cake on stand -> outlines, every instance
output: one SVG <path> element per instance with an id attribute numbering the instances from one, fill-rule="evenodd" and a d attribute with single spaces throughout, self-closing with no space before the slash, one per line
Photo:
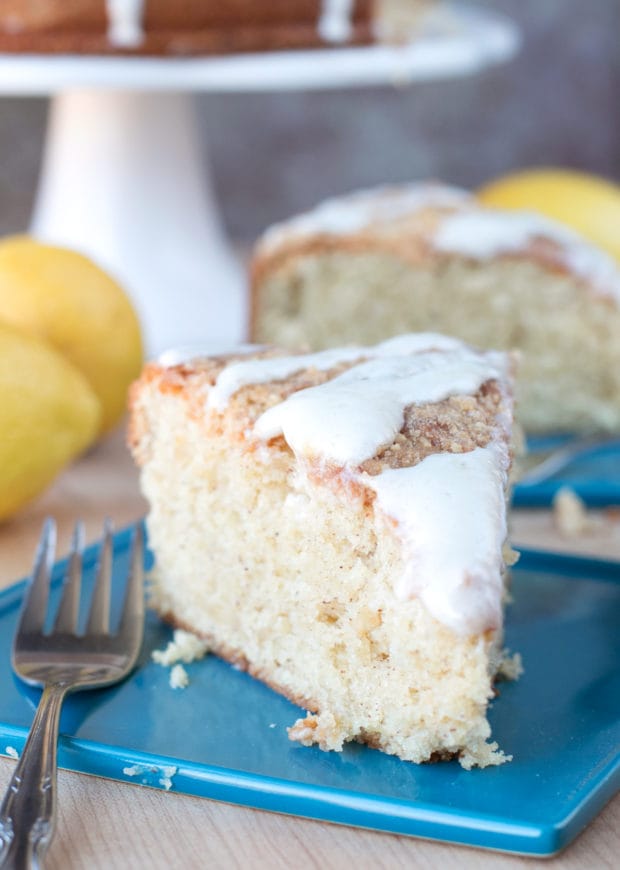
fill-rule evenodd
<path id="1" fill-rule="evenodd" d="M 466 75 L 511 58 L 518 49 L 519 35 L 513 24 L 497 14 L 458 5 L 451 8 L 446 25 L 431 29 L 409 44 L 197 58 L 160 58 L 20 55 L 0 55 L 0 95 L 52 95 L 43 162 L 30 230 L 41 240 L 82 250 L 118 277 L 132 297 L 142 320 L 148 354 L 156 354 L 168 346 L 202 341 L 232 343 L 244 338 L 246 319 L 246 283 L 244 271 L 225 236 L 209 175 L 203 141 L 198 135 L 192 102 L 193 93 L 322 89 L 409 83 Z"/>

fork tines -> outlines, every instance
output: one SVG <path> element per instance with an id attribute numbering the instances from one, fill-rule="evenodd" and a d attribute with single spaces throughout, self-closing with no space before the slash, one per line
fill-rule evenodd
<path id="1" fill-rule="evenodd" d="M 36 554 L 30 586 L 25 597 L 19 628 L 20 633 L 43 633 L 47 615 L 50 581 L 55 556 L 57 536 L 56 522 L 48 516 L 44 523 Z M 85 536 L 84 523 L 78 519 L 74 527 L 65 579 L 51 634 L 78 634 Z M 113 563 L 113 523 L 106 518 L 85 634 L 93 636 L 109 634 L 112 567 Z M 142 571 L 144 542 L 142 529 L 139 524 L 135 529 L 130 559 L 130 567 L 118 633 L 122 635 L 132 627 L 135 620 L 143 618 L 143 580 Z"/>
<path id="2" fill-rule="evenodd" d="M 95 585 L 91 601 L 90 610 L 86 632 L 90 634 L 107 634 L 109 630 L 110 600 L 110 592 L 112 569 L 112 535 L 113 531 L 111 520 L 107 518 L 104 524 L 104 534 L 97 568 Z"/>
<path id="3" fill-rule="evenodd" d="M 79 610 L 82 564 L 82 557 L 85 535 L 83 523 L 78 520 L 75 524 L 73 534 L 67 573 L 64 583 L 62 596 L 54 624 L 54 632 L 74 633 L 77 629 Z"/>
<path id="4" fill-rule="evenodd" d="M 29 588 L 25 598 L 19 626 L 19 631 L 23 633 L 35 633 L 40 631 L 43 625 L 47 611 L 49 591 L 49 582 L 55 555 L 57 534 L 55 521 L 49 516 L 44 523 L 42 532 L 37 548 L 34 566 Z"/>

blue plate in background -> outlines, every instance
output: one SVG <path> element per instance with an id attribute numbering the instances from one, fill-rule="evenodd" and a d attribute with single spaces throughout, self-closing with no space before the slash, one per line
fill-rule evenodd
<path id="1" fill-rule="evenodd" d="M 499 767 L 466 771 L 456 762 L 417 766 L 354 743 L 338 753 L 303 747 L 288 741 L 286 730 L 301 713 L 298 708 L 246 674 L 211 656 L 187 666 L 192 684 L 184 691 L 169 688 L 167 670 L 150 662 L 150 651 L 165 645 L 171 632 L 150 613 L 138 669 L 120 686 L 69 697 L 62 716 L 59 762 L 63 768 L 264 809 L 426 838 L 533 855 L 550 855 L 568 844 L 616 792 L 620 784 L 620 564 L 527 551 L 514 571 L 514 601 L 507 616 L 507 646 L 522 653 L 526 672 L 517 683 L 505 683 L 489 714 L 495 739 L 515 760 Z M 12 676 L 9 663 L 10 646 L 24 585 L 18 584 L 0 594 L 0 752 L 9 755 L 21 751 L 39 695 Z M 115 536 L 115 581 L 123 581 L 128 562 L 129 532 Z M 94 573 L 95 551 L 90 547 L 85 561 L 90 582 Z M 53 575 L 56 589 L 65 567 L 61 562 Z M 117 608 L 122 591 L 116 587 Z"/>
<path id="2" fill-rule="evenodd" d="M 550 506 L 557 491 L 564 486 L 570 486 L 590 507 L 601 507 L 620 504 L 620 438 L 583 449 L 575 459 L 545 480 L 529 483 L 524 482 L 516 484 L 513 495 L 513 507 L 546 507 Z M 544 459 L 549 453 L 565 447 L 579 440 L 564 436 L 555 436 L 543 437 L 528 437 L 527 446 L 528 459 Z"/>

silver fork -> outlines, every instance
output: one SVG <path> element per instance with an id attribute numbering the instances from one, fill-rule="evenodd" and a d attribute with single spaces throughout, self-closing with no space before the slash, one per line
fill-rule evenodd
<path id="1" fill-rule="evenodd" d="M 67 693 L 110 685 L 123 679 L 135 664 L 142 642 L 144 618 L 143 570 L 143 534 L 140 526 L 136 527 L 130 559 L 130 569 L 119 627 L 115 633 L 110 633 L 110 595 L 113 553 L 111 522 L 106 521 L 87 627 L 83 635 L 77 635 L 82 568 L 84 532 L 82 523 L 76 523 L 62 595 L 52 630 L 47 634 L 44 629 L 48 602 L 48 591 L 56 544 L 56 528 L 53 520 L 46 519 L 39 544 L 29 590 L 25 597 L 20 620 L 13 643 L 12 666 L 17 675 L 28 684 L 44 688 L 25 747 L 17 765 L 0 810 L 0 867 L 15 870 L 41 867 L 41 861 L 55 831 L 57 744 L 61 706 Z"/>

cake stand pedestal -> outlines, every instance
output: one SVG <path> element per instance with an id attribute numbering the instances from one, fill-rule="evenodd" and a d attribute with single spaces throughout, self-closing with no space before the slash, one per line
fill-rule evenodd
<path id="1" fill-rule="evenodd" d="M 245 327 L 245 274 L 225 237 L 211 185 L 203 145 L 197 133 L 192 96 L 187 94 L 126 90 L 66 91 L 53 99 L 50 109 L 47 141 L 30 231 L 38 238 L 84 251 L 117 276 L 132 296 L 144 328 L 147 351 L 152 355 L 177 342 L 192 343 L 200 339 L 238 341 Z"/>
<path id="2" fill-rule="evenodd" d="M 209 174 L 204 144 L 197 132 L 191 93 L 310 89 L 397 84 L 470 74 L 512 57 L 518 48 L 518 33 L 512 24 L 500 16 L 457 6 L 409 45 L 287 52 L 194 59 L 0 55 L 0 95 L 52 95 L 44 156 L 30 232 L 42 240 L 82 250 L 119 278 L 130 294 L 141 316 L 148 354 L 157 354 L 167 346 L 203 341 L 238 342 L 246 335 L 247 291 L 244 272 L 225 237 Z"/>

